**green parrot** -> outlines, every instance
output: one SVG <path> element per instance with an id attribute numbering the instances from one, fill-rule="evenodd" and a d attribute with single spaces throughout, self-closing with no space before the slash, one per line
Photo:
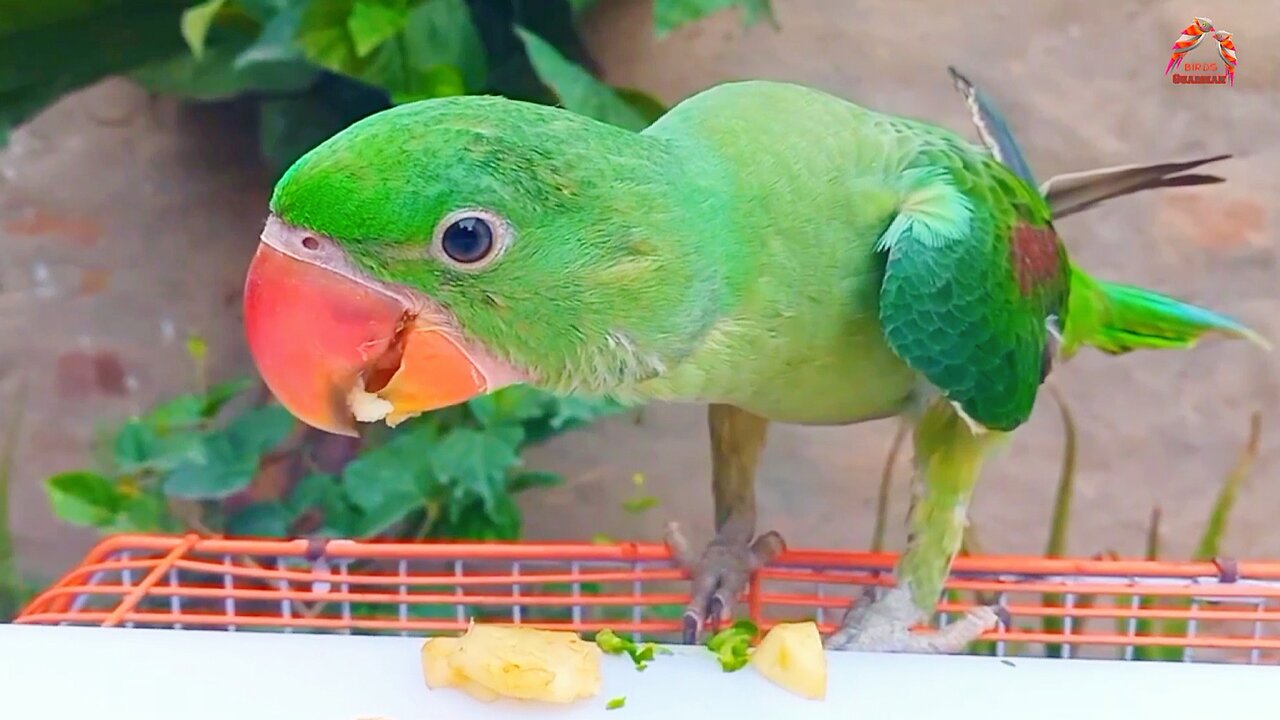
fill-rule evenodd
<path id="1" fill-rule="evenodd" d="M 898 416 L 913 427 L 915 461 L 908 540 L 890 590 L 864 594 L 825 643 L 829 648 L 953 653 L 999 622 L 995 608 L 979 607 L 936 633 L 911 629 L 932 615 L 962 540 L 968 506 L 984 462 L 1025 422 L 1054 363 L 1090 346 L 1112 355 L 1153 348 L 1189 348 L 1209 334 L 1266 342 L 1232 319 L 1151 291 L 1094 278 L 1071 261 L 1052 221 L 1113 197 L 1149 188 L 1219 182 L 1221 177 L 1178 173 L 1223 157 L 1060 176 L 1037 187 L 1006 125 L 983 96 L 953 70 L 985 144 L 977 145 L 933 124 L 874 111 L 801 84 L 760 81 L 724 83 L 687 98 L 638 134 L 554 107 L 483 96 L 448 97 L 400 105 L 357 122 L 300 158 L 279 180 L 245 286 L 245 329 L 256 364 L 275 397 L 297 417 L 320 430 L 355 436 L 359 422 L 391 423 L 520 383 L 549 391 L 708 404 L 716 536 L 703 551 L 694 551 L 672 524 L 665 540 L 693 580 L 684 626 L 686 642 L 730 608 L 754 571 L 784 548 L 777 532 L 757 533 L 755 480 L 769 424 L 842 425 Z"/>

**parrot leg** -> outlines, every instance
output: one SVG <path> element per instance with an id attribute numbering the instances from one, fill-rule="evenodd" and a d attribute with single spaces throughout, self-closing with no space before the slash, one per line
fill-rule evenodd
<path id="1" fill-rule="evenodd" d="M 692 578 L 692 597 L 684 615 L 683 639 L 685 643 L 694 643 L 706 619 L 716 624 L 746 587 L 753 572 L 776 557 L 786 547 L 781 536 L 774 531 L 755 537 L 756 512 L 755 481 L 759 458 L 765 443 L 768 420 L 731 405 L 711 404 L 708 413 L 711 441 L 716 536 L 701 554 L 694 553 L 674 522 L 668 525 L 665 540 L 677 562 L 688 570 Z"/>
<path id="2" fill-rule="evenodd" d="M 954 558 L 960 550 L 967 521 L 967 508 L 985 459 L 1010 436 L 1005 433 L 976 428 L 948 402 L 938 398 L 926 410 L 915 425 L 915 472 L 908 544 L 895 569 L 896 586 L 882 592 L 870 589 L 849 609 L 840 628 L 824 642 L 827 649 L 939 653 L 957 653 L 1001 620 L 1002 609 L 979 607 L 969 611 L 964 617 L 935 632 L 916 632 L 911 629 L 931 616 L 939 601 Z"/>

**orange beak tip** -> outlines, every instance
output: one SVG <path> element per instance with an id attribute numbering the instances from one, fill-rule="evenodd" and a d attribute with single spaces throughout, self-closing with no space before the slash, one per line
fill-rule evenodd
<path id="1" fill-rule="evenodd" d="M 301 421 L 324 432 L 357 437 L 356 420 L 347 402 L 348 389 L 354 385 L 370 359 L 389 351 L 406 310 L 401 302 L 381 291 L 323 267 L 294 258 L 264 243 L 260 245 L 247 273 L 244 302 L 246 335 L 252 356 L 266 384 L 278 401 Z"/>
<path id="2" fill-rule="evenodd" d="M 377 391 L 376 396 L 380 401 L 374 414 L 386 408 L 385 422 L 392 427 L 423 413 L 461 403 L 486 393 L 488 388 L 486 376 L 465 348 L 445 329 L 434 326 L 411 327 L 404 337 L 400 365 L 385 386 Z"/>
<path id="3" fill-rule="evenodd" d="M 358 438 L 357 423 L 385 422 L 392 427 L 423 413 L 464 402 L 487 392 L 490 384 L 479 363 L 452 331 L 417 316 L 406 323 L 407 306 L 401 300 L 376 287 L 312 262 L 306 262 L 264 243 L 259 248 L 248 270 L 245 293 L 245 322 L 250 351 L 267 386 L 284 407 L 307 425 L 335 434 Z M 364 380 L 377 367 L 394 371 L 383 386 L 367 392 Z"/>

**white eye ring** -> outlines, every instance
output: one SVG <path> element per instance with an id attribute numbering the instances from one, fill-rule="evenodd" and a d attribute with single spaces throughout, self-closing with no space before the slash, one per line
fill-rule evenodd
<path id="1" fill-rule="evenodd" d="M 436 259 L 460 271 L 475 272 L 486 268 L 503 255 L 515 237 L 510 222 L 495 212 L 480 208 L 465 208 L 450 212 L 438 224 L 433 234 L 429 254 Z M 459 232 L 460 228 L 471 235 L 445 239 L 449 232 Z M 449 242 L 460 243 L 459 247 L 450 247 Z M 478 234 L 479 241 L 484 247 L 476 246 Z"/>

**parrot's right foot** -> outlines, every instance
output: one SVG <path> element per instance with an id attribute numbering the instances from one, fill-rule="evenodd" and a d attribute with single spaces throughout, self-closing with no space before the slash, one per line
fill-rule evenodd
<path id="1" fill-rule="evenodd" d="M 778 533 L 772 531 L 761 535 L 752 542 L 717 535 L 699 556 L 692 553 L 686 540 L 674 522 L 666 527 L 665 541 L 677 562 L 689 572 L 692 578 L 692 598 L 683 615 L 683 640 L 687 645 L 697 642 L 699 632 L 707 620 L 717 625 L 726 609 L 731 606 L 746 587 L 753 572 L 771 561 L 785 549 L 785 543 Z"/>
<path id="2" fill-rule="evenodd" d="M 936 631 L 917 632 L 911 628 L 926 616 L 917 608 L 908 590 L 900 586 L 884 591 L 869 587 L 850 608 L 837 631 L 823 643 L 828 650 L 858 650 L 876 652 L 897 652 L 943 654 L 959 653 L 985 632 L 1000 625 L 1009 626 L 1008 612 L 1002 607 L 979 606 L 971 609 L 958 620 Z"/>

